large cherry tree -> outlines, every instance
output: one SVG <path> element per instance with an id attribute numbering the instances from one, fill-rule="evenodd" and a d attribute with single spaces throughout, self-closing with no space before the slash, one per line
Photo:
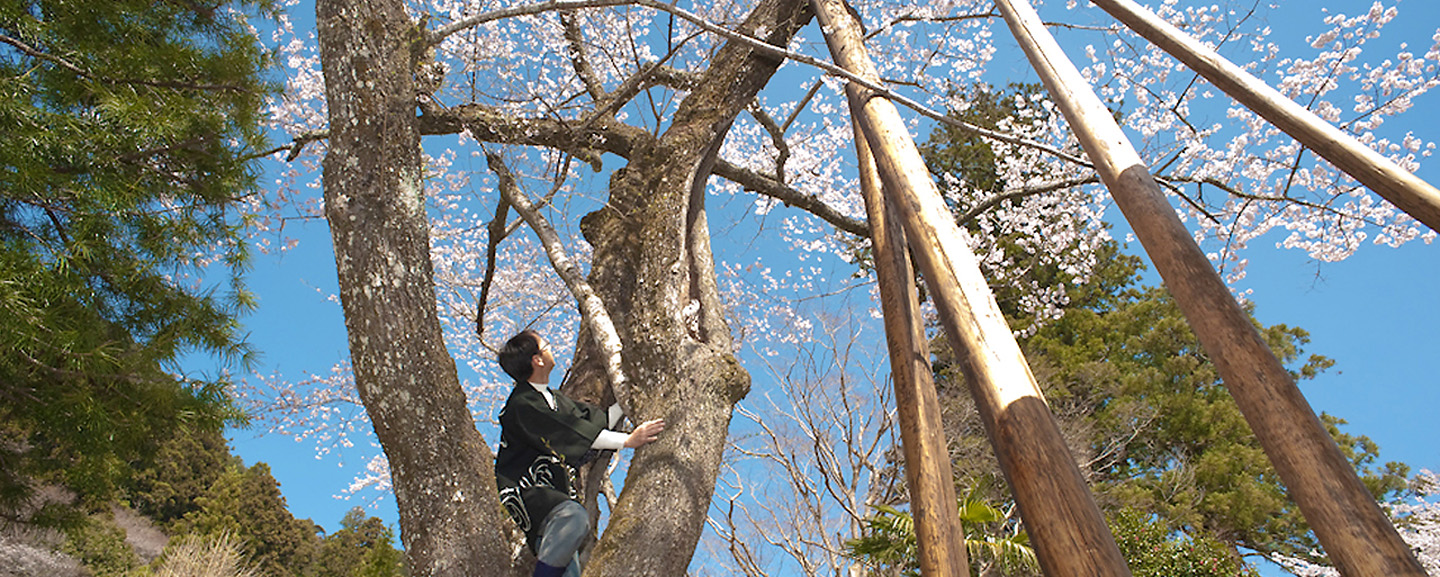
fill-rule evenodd
<path id="1" fill-rule="evenodd" d="M 489 471 L 492 454 L 471 419 L 490 415 L 506 384 L 489 361 L 496 344 L 522 326 L 538 326 L 558 340 L 576 333 L 568 391 L 596 401 L 619 400 L 634 419 L 664 417 L 673 425 L 663 441 L 638 452 L 587 571 L 597 575 L 682 575 L 704 527 L 733 409 L 751 385 L 735 354 L 742 339 L 766 355 L 784 350 L 808 322 L 782 296 L 808 300 L 828 290 L 822 263 L 863 259 L 866 235 L 841 87 L 846 75 L 832 67 L 803 0 L 674 4 L 643 0 L 466 1 L 320 0 L 315 35 L 285 20 L 270 36 L 287 65 L 287 96 L 272 102 L 273 122 L 293 139 L 279 153 L 288 167 L 272 195 L 253 198 L 247 211 L 264 247 L 284 246 L 284 221 L 322 214 L 332 232 L 351 357 L 330 375 L 299 382 L 262 380 L 250 393 L 282 429 L 346 445 L 344 420 L 370 423 L 384 451 L 368 480 L 394 491 L 401 513 L 402 537 L 416 573 L 445 575 L 524 566 L 518 542 L 500 513 Z M 1073 3 L 1049 7 L 1099 90 L 1131 129 L 1217 263 L 1239 280 L 1248 243 L 1274 230 L 1289 230 L 1282 243 L 1322 259 L 1343 259 L 1365 241 L 1399 244 L 1435 235 L 1359 186 L 1093 9 Z M 947 171 L 936 175 L 981 258 L 995 271 L 1057 270 L 1084 284 L 1106 234 L 1101 225 L 1110 199 L 1042 94 L 1009 94 L 1008 116 L 981 126 L 953 120 L 969 111 L 1001 41 L 991 37 L 999 18 L 989 1 L 956 0 L 925 5 L 879 0 L 855 5 L 892 95 L 917 115 L 990 142 L 992 175 L 984 184 Z M 1369 47 L 1399 12 L 1378 3 L 1358 16 L 1329 16 L 1304 47 L 1278 47 L 1253 6 L 1182 7 L 1171 1 L 1155 9 L 1255 71 L 1412 170 L 1433 148 L 1428 136 L 1382 126 L 1440 81 L 1440 45 L 1377 56 Z M 613 330 L 579 321 L 574 298 L 550 268 L 556 253 L 580 266 L 613 322 Z M 1035 277 L 1002 278 L 1039 323 L 1063 308 L 1064 292 Z M 767 249 L 731 256 L 712 250 L 711 228 L 739 233 Z M 550 224 L 522 223 L 499 191 L 533 202 Z M 616 368 L 594 334 L 615 335 L 622 361 Z M 557 234 L 547 244 L 522 229 L 533 225 Z M 323 169 L 323 197 L 305 190 Z"/>

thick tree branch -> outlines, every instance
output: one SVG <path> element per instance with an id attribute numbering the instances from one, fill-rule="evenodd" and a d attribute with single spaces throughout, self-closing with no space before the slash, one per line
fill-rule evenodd
<path id="1" fill-rule="evenodd" d="M 506 226 L 510 205 L 503 194 L 496 202 L 496 209 L 494 217 L 487 226 L 486 266 L 482 280 L 480 294 L 476 303 L 476 336 L 483 339 L 484 325 L 484 315 L 495 273 L 498 245 L 509 233 Z M 510 184 L 514 185 L 512 177 Z"/>
<path id="2" fill-rule="evenodd" d="M 478 140 L 497 143 L 539 146 L 560 150 L 596 167 L 601 165 L 600 153 L 608 152 L 630 159 L 635 150 L 653 143 L 654 137 L 645 131 L 608 118 L 596 118 L 583 124 L 552 118 L 524 118 L 494 107 L 477 104 L 469 104 L 451 108 L 428 107 L 418 120 L 422 135 L 452 134 L 467 130 Z"/>
<path id="3" fill-rule="evenodd" d="M 746 189 L 781 201 L 789 205 L 811 213 L 841 230 L 862 238 L 869 238 L 869 227 L 865 222 L 842 214 L 815 196 L 801 192 L 768 176 L 730 163 L 722 159 L 717 161 L 714 167 L 714 174 L 737 183 Z"/>
<path id="4" fill-rule="evenodd" d="M 522 191 L 498 154 L 489 152 L 487 159 L 489 166 L 497 175 L 502 199 L 515 209 L 540 239 L 555 271 L 576 299 L 580 311 L 601 351 L 606 373 L 618 399 L 627 410 L 630 406 L 625 397 L 628 390 L 624 385 L 626 381 L 621 362 L 622 345 L 617 331 L 604 303 L 585 280 L 579 268 L 566 252 L 558 235 L 553 227 L 531 202 L 527 195 Z"/>
<path id="5" fill-rule="evenodd" d="M 564 36 L 569 44 L 567 51 L 568 55 L 577 74 L 585 86 L 592 99 L 598 102 L 606 98 L 606 92 L 601 81 L 591 65 L 585 53 L 583 34 L 576 17 L 576 10 L 562 10 L 560 14 L 560 19 L 564 32 Z"/>

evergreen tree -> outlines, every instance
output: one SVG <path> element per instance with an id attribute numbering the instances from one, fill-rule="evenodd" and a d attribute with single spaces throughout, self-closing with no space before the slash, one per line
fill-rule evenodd
<path id="1" fill-rule="evenodd" d="M 1175 303 L 1164 290 L 1139 285 L 1140 259 L 1122 254 L 1116 242 L 1095 243 L 1094 264 L 1085 278 L 1077 278 L 1059 263 L 1026 258 L 1025 232 L 986 222 L 982 210 L 987 203 L 1019 202 L 1004 196 L 1005 176 L 994 170 L 996 155 L 989 142 L 948 127 L 939 127 L 925 147 L 926 158 L 960 223 L 1010 255 L 1014 270 L 985 265 L 999 304 L 1020 336 L 1028 360 L 1075 457 L 1095 489 L 1098 504 L 1110 514 L 1116 537 L 1137 575 L 1235 575 L 1249 570 L 1241 562 L 1241 549 L 1312 559 L 1318 544 L 1295 505 L 1288 500 L 1276 474 Z M 1000 472 L 965 385 L 943 336 L 932 343 L 937 357 L 936 372 L 958 486 L 994 488 L 983 492 L 987 501 L 1004 504 L 1011 499 L 1003 486 L 988 482 Z M 974 86 L 964 92 L 970 108 L 957 116 L 984 127 L 1013 126 L 1044 121 L 1046 107 L 1029 96 L 1035 88 L 1015 84 L 1000 92 Z M 1378 448 L 1370 439 L 1341 432 L 1342 419 L 1320 416 L 1377 499 L 1390 500 L 1406 491 L 1409 469 L 1401 463 L 1378 463 Z M 1270 346 L 1298 379 L 1310 378 L 1334 363 L 1327 358 L 1302 354 L 1309 335 L 1302 329 L 1284 326 L 1259 327 Z M 1062 313 L 1056 318 L 1037 318 L 1025 302 L 1037 288 L 1061 293 Z M 871 528 L 896 516 L 875 515 Z"/>
<path id="2" fill-rule="evenodd" d="M 235 361 L 247 355 L 234 318 L 251 304 L 237 278 L 247 256 L 237 232 L 241 223 L 226 210 L 239 198 L 255 193 L 257 172 L 251 158 L 263 143 L 259 111 L 270 86 L 261 78 L 266 59 L 241 13 L 269 7 L 246 0 L 222 4 L 137 0 L 78 2 L 62 0 L 5 0 L 0 3 L 0 199 L 0 458 L 0 496 L 9 511 L 27 498 L 30 479 L 62 483 L 93 501 L 111 498 L 135 459 L 153 450 L 153 440 L 180 426 L 213 426 L 239 418 L 229 402 L 223 377 L 178 376 L 177 358 L 191 351 Z M 199 272 L 218 261 L 232 272 L 229 288 L 198 283 Z"/>
<path id="3" fill-rule="evenodd" d="M 1290 502 L 1273 469 L 1174 302 L 1162 289 L 1137 287 L 1138 262 L 1112 251 L 1092 283 L 1071 288 L 1066 314 L 1022 340 L 1022 346 L 1078 462 L 1090 478 L 1100 507 L 1113 512 L 1128 508 L 1153 517 L 1160 527 L 1200 540 L 1212 539 L 1227 546 L 1237 559 L 1241 549 L 1309 558 L 1318 545 L 1297 508 Z M 937 385 L 941 390 L 957 477 L 966 482 L 999 472 L 960 375 L 944 363 L 951 356 L 940 341 Z M 1377 499 L 1391 500 L 1405 490 L 1409 469 L 1401 463 L 1377 464 L 1378 448 L 1369 438 L 1340 433 L 1341 420 L 1322 414 L 1335 437 Z M 1300 379 L 1313 376 L 1333 363 L 1321 356 L 1302 357 L 1307 335 L 1302 329 L 1278 325 L 1260 329 L 1272 348 Z"/>
<path id="4" fill-rule="evenodd" d="M 378 518 L 366 516 L 363 510 L 357 507 L 349 511 L 341 521 L 341 529 L 324 537 L 320 545 L 312 577 L 399 577 L 405 575 L 401 552 L 393 547 L 394 532 Z"/>
<path id="5" fill-rule="evenodd" d="M 192 427 L 175 431 L 159 444 L 154 453 L 145 458 L 126 484 L 126 495 L 131 506 L 157 523 L 168 525 L 199 509 L 198 499 L 233 466 L 238 466 L 238 458 L 231 455 L 227 442 L 220 429 L 201 429 Z"/>
<path id="6" fill-rule="evenodd" d="M 197 499 L 198 509 L 187 514 L 172 526 L 175 534 L 214 537 L 229 535 L 239 541 L 247 560 L 263 574 L 279 577 L 300 577 L 313 564 L 319 543 L 318 527 L 309 520 L 298 520 L 291 515 L 267 464 L 259 463 L 249 468 L 231 467 Z"/>

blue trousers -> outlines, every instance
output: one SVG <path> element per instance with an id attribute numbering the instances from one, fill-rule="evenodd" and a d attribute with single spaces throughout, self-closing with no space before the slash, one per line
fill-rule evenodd
<path id="1" fill-rule="evenodd" d="M 538 577 L 556 575 L 556 571 L 563 567 L 563 577 L 579 577 L 581 570 L 577 552 L 588 529 L 588 513 L 582 505 L 573 501 L 567 501 L 553 509 L 546 517 L 541 526 L 541 538 L 536 554 L 538 562 L 534 575 Z"/>

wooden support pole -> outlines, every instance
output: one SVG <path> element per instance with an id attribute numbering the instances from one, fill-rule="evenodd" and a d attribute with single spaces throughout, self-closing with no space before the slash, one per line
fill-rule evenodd
<path id="1" fill-rule="evenodd" d="M 905 463 L 905 472 L 915 524 L 921 573 L 928 577 L 966 577 L 969 568 L 963 527 L 959 519 L 953 477 L 946 444 L 917 294 L 903 230 L 887 208 L 880 178 L 867 142 L 857 123 L 853 122 L 862 194 L 866 206 L 881 301 Z"/>
<path id="2" fill-rule="evenodd" d="M 852 83 L 847 86 L 852 116 L 864 132 L 896 217 L 900 220 L 939 311 L 943 327 L 960 358 L 962 368 L 1002 468 L 1018 502 L 1044 573 L 1050 577 L 1091 576 L 1123 577 L 1130 574 L 1020 350 L 993 297 L 975 259 L 938 192 L 904 122 L 891 102 Z M 859 27 L 840 0 L 810 0 L 836 64 L 868 80 L 879 82 L 877 73 L 863 46 Z"/>
<path id="3" fill-rule="evenodd" d="M 995 0 L 1010 27 L 1150 257 L 1294 499 L 1338 569 L 1347 576 L 1424 576 L 1423 569 L 1374 501 L 1285 370 L 1194 241 L 1110 113 L 1061 50 L 1026 0 Z"/>
<path id="4" fill-rule="evenodd" d="M 1132 0 L 1091 0 L 1130 28 L 1198 73 L 1244 106 L 1255 112 L 1432 230 L 1440 231 L 1440 190 L 1319 117 Z"/>

